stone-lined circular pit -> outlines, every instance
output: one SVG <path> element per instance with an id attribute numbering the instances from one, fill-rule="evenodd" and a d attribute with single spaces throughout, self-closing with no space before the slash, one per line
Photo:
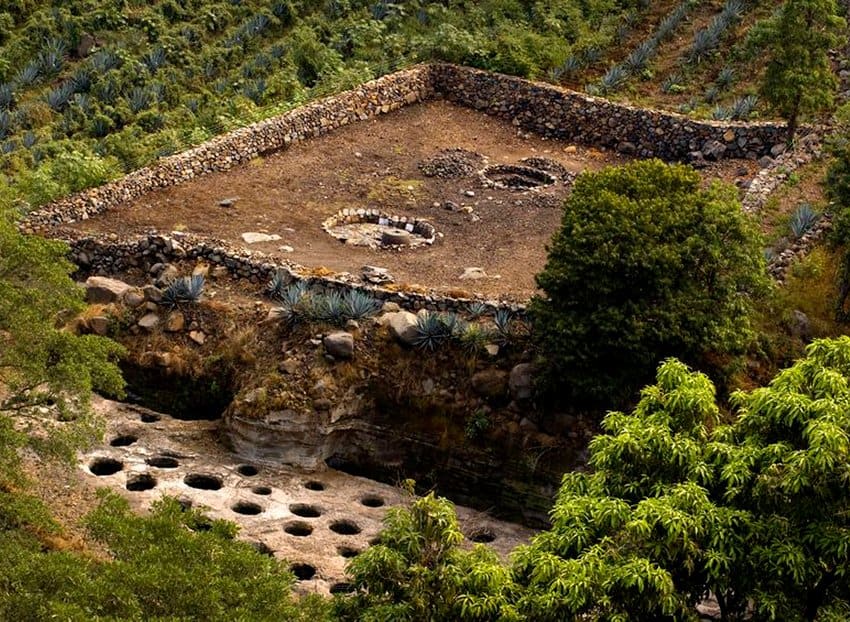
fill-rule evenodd
<path id="1" fill-rule="evenodd" d="M 345 208 L 324 221 L 322 225 L 323 230 L 340 241 L 353 246 L 364 246 L 377 249 L 401 249 L 433 244 L 437 235 L 434 225 L 420 218 L 392 215 L 378 210 Z"/>
<path id="2" fill-rule="evenodd" d="M 556 178 L 550 173 L 542 169 L 519 165 L 507 165 L 499 164 L 486 167 L 480 171 L 479 176 L 482 183 L 487 187 L 520 191 L 526 191 L 556 184 Z"/>

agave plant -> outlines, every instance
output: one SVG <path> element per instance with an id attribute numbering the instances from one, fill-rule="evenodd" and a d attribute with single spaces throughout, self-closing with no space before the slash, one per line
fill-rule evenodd
<path id="1" fill-rule="evenodd" d="M 100 74 L 104 74 L 114 69 L 118 68 L 121 64 L 121 58 L 113 51 L 106 49 L 101 49 L 92 56 L 91 61 L 92 67 Z"/>
<path id="2" fill-rule="evenodd" d="M 712 110 L 712 119 L 717 120 L 730 120 L 732 117 L 732 110 L 723 106 L 719 105 Z"/>
<path id="3" fill-rule="evenodd" d="M 72 81 L 66 81 L 55 88 L 50 90 L 45 97 L 46 100 L 51 109 L 55 111 L 61 111 L 67 104 L 74 92 L 74 87 Z"/>
<path id="4" fill-rule="evenodd" d="M 725 89 L 732 85 L 735 79 L 735 72 L 733 68 L 727 66 L 721 69 L 716 78 L 715 83 L 719 89 Z"/>
<path id="5" fill-rule="evenodd" d="M 305 309 L 308 318 L 314 321 L 325 322 L 336 325 L 344 324 L 347 319 L 347 306 L 342 294 L 336 291 L 331 291 L 330 293 L 322 295 L 314 295 L 309 298 L 311 303 Z"/>
<path id="6" fill-rule="evenodd" d="M 8 83 L 0 84 L 0 109 L 10 109 L 14 101 L 14 94 L 12 84 Z"/>
<path id="7" fill-rule="evenodd" d="M 52 76 L 57 74 L 61 71 L 64 64 L 64 56 L 52 50 L 46 50 L 39 54 L 38 58 L 38 62 L 41 70 L 45 75 Z"/>
<path id="8" fill-rule="evenodd" d="M 371 317 L 377 314 L 380 310 L 382 306 L 381 302 L 368 294 L 358 290 L 348 290 L 344 296 L 344 301 L 347 318 L 356 320 Z"/>
<path id="9" fill-rule="evenodd" d="M 259 35 L 267 28 L 270 23 L 270 19 L 265 14 L 257 14 L 250 18 L 243 26 L 243 32 L 249 37 L 253 37 Z"/>
<path id="10" fill-rule="evenodd" d="M 413 340 L 413 345 L 424 350 L 434 351 L 444 343 L 445 343 L 450 336 L 446 331 L 446 326 L 442 317 L 438 314 L 431 312 L 427 312 L 417 316 L 416 334 Z"/>
<path id="11" fill-rule="evenodd" d="M 581 60 L 578 56 L 570 55 L 563 63 L 560 68 L 564 75 L 572 75 L 578 73 L 582 69 L 583 65 Z"/>
<path id="12" fill-rule="evenodd" d="M 17 143 L 13 140 L 9 140 L 0 144 L 0 152 L 4 155 L 12 153 L 17 147 Z"/>
<path id="13" fill-rule="evenodd" d="M 627 70 L 622 65 L 615 65 L 606 72 L 600 80 L 599 85 L 603 92 L 610 92 L 615 91 L 622 87 L 629 75 Z"/>
<path id="14" fill-rule="evenodd" d="M 188 276 L 180 277 L 171 282 L 163 292 L 161 304 L 174 307 L 181 303 L 194 303 L 199 301 L 204 289 L 205 280 L 202 275 L 194 275 Z"/>
<path id="15" fill-rule="evenodd" d="M 257 80 L 247 84 L 243 87 L 242 92 L 245 97 L 252 100 L 257 105 L 261 104 L 267 91 L 267 85 L 264 78 L 260 78 Z"/>
<path id="16" fill-rule="evenodd" d="M 708 103 L 714 103 L 717 99 L 720 93 L 718 87 L 715 85 L 709 85 L 706 90 L 704 94 L 704 100 Z"/>
<path id="17" fill-rule="evenodd" d="M 118 96 L 118 88 L 115 82 L 112 79 L 98 83 L 93 89 L 93 93 L 98 100 L 106 104 L 110 105 L 114 103 Z"/>
<path id="18" fill-rule="evenodd" d="M 75 93 L 88 93 L 91 89 L 93 80 L 90 71 L 84 68 L 82 68 L 75 73 L 70 80 L 73 86 Z"/>
<path id="19" fill-rule="evenodd" d="M 498 336 L 503 340 L 509 339 L 512 335 L 513 331 L 514 315 L 509 309 L 499 308 L 494 315 L 494 323 Z"/>
<path id="20" fill-rule="evenodd" d="M 819 215 L 812 207 L 809 203 L 801 203 L 796 209 L 792 215 L 790 222 L 790 226 L 792 233 L 796 239 L 800 238 L 811 229 L 813 225 L 817 222 Z"/>
<path id="21" fill-rule="evenodd" d="M 728 16 L 733 20 L 737 20 L 742 17 L 746 9 L 745 3 L 741 0 L 726 0 L 721 13 Z"/>
<path id="22" fill-rule="evenodd" d="M 650 40 L 641 43 L 631 52 L 624 62 L 626 68 L 634 74 L 644 69 L 649 61 L 656 52 L 656 45 Z"/>
<path id="23" fill-rule="evenodd" d="M 276 271 L 267 285 L 266 291 L 269 296 L 274 299 L 279 299 L 289 283 L 290 277 L 285 271 L 279 270 Z"/>
<path id="24" fill-rule="evenodd" d="M 683 82 L 682 76 L 676 72 L 667 76 L 662 82 L 661 90 L 666 94 L 677 92 L 682 89 L 681 82 Z"/>
<path id="25" fill-rule="evenodd" d="M 38 61 L 34 60 L 23 67 L 17 74 L 15 78 L 15 83 L 20 87 L 26 87 L 35 83 L 41 75 L 41 67 Z"/>
<path id="26" fill-rule="evenodd" d="M 37 142 L 38 138 L 36 134 L 32 131 L 25 131 L 22 137 L 22 145 L 27 149 L 32 148 Z"/>
<path id="27" fill-rule="evenodd" d="M 142 61 L 151 74 L 155 74 L 166 62 L 166 53 L 163 47 L 157 47 L 149 52 L 149 53 L 142 58 Z"/>
<path id="28" fill-rule="evenodd" d="M 467 309 L 470 316 L 475 319 L 479 318 L 487 313 L 487 306 L 484 302 L 480 301 L 474 301 L 469 304 Z"/>
<path id="29" fill-rule="evenodd" d="M 9 134 L 13 124 L 12 116 L 9 112 L 4 110 L 0 110 L 0 138 L 5 138 Z"/>
<path id="30" fill-rule="evenodd" d="M 147 108 L 151 105 L 152 101 L 151 93 L 146 88 L 136 86 L 127 95 L 127 101 L 130 108 L 133 113 L 138 113 Z"/>
<path id="31" fill-rule="evenodd" d="M 694 40 L 688 52 L 688 61 L 692 63 L 696 64 L 704 60 L 716 49 L 720 42 L 719 35 L 709 28 L 698 31 L 695 36 Z"/>
<path id="32" fill-rule="evenodd" d="M 475 355 L 481 353 L 487 344 L 491 341 L 492 337 L 490 333 L 478 323 L 470 323 L 465 325 L 464 329 L 459 336 L 459 342 L 464 351 L 471 355 Z"/>
<path id="33" fill-rule="evenodd" d="M 744 120 L 748 118 L 757 105 L 758 99 L 755 95 L 747 95 L 735 100 L 732 107 L 732 117 L 735 119 Z"/>
<path id="34" fill-rule="evenodd" d="M 601 58 L 602 54 L 602 49 L 597 46 L 590 46 L 583 51 L 584 64 L 592 64 L 596 62 Z"/>

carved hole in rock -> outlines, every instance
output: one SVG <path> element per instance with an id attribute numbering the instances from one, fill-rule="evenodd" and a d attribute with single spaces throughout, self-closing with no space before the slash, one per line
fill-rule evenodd
<path id="1" fill-rule="evenodd" d="M 285 532 L 291 535 L 299 537 L 305 537 L 311 535 L 313 530 L 312 526 L 302 521 L 298 521 L 287 524 L 284 528 Z"/>
<path id="2" fill-rule="evenodd" d="M 322 516 L 322 511 L 315 506 L 307 504 L 292 504 L 288 507 L 291 513 L 297 516 L 305 518 L 316 518 Z"/>
<path id="3" fill-rule="evenodd" d="M 263 512 L 263 508 L 258 504 L 247 501 L 239 501 L 231 507 L 234 512 L 245 515 L 257 515 Z"/>
<path id="4" fill-rule="evenodd" d="M 304 487 L 309 490 L 316 491 L 321 491 L 325 490 L 325 486 L 322 482 L 314 480 L 304 482 Z"/>
<path id="5" fill-rule="evenodd" d="M 146 423 L 153 423 L 157 422 L 161 420 L 161 416 L 151 413 L 141 413 L 139 418 L 141 422 Z"/>
<path id="6" fill-rule="evenodd" d="M 553 175 L 543 170 L 527 166 L 513 165 L 493 165 L 483 169 L 480 174 L 481 178 L 485 185 L 492 187 L 522 191 L 554 184 L 556 180 Z"/>
<path id="7" fill-rule="evenodd" d="M 272 489 L 267 486 L 256 486 L 251 488 L 251 492 L 255 494 L 260 495 L 266 496 L 272 494 Z"/>
<path id="8" fill-rule="evenodd" d="M 255 466 L 248 464 L 242 464 L 237 467 L 237 472 L 241 475 L 248 477 L 256 476 L 260 472 Z"/>
<path id="9" fill-rule="evenodd" d="M 111 440 L 109 444 L 114 447 L 122 447 L 131 445 L 139 440 L 137 436 L 127 434 L 129 435 L 121 435 L 116 437 Z"/>
<path id="10" fill-rule="evenodd" d="M 154 411 L 162 412 L 180 420 L 218 420 L 234 396 L 232 379 L 228 377 L 198 376 L 181 375 L 168 368 L 153 364 L 147 366 L 123 361 L 120 366 L 127 385 L 128 401 Z M 142 421 L 146 415 L 142 414 Z"/>
<path id="11" fill-rule="evenodd" d="M 361 529 L 357 524 L 349 520 L 345 519 L 336 521 L 330 524 L 329 528 L 334 532 L 341 535 L 355 535 L 360 533 Z"/>
<path id="12" fill-rule="evenodd" d="M 96 458 L 89 464 L 89 468 L 92 473 L 97 476 L 107 476 L 112 475 L 122 470 L 124 465 L 121 461 L 110 458 Z"/>
<path id="13" fill-rule="evenodd" d="M 376 508 L 381 507 L 385 505 L 385 500 L 381 497 L 377 495 L 367 495 L 362 497 L 360 501 L 362 505 L 372 508 Z"/>
<path id="14" fill-rule="evenodd" d="M 310 564 L 304 563 L 296 563 L 291 565 L 291 570 L 295 576 L 300 581 L 306 581 L 312 579 L 316 573 L 316 568 Z"/>
<path id="15" fill-rule="evenodd" d="M 274 552 L 268 545 L 263 542 L 259 541 L 250 542 L 251 546 L 259 553 L 270 557 L 274 557 Z"/>
<path id="16" fill-rule="evenodd" d="M 339 594 L 350 593 L 354 590 L 353 586 L 349 583 L 343 582 L 333 584 L 330 588 L 330 594 Z"/>
<path id="17" fill-rule="evenodd" d="M 491 530 L 487 529 L 480 529 L 471 533 L 468 537 L 472 542 L 481 543 L 488 543 L 492 542 L 496 539 L 496 535 Z"/>
<path id="18" fill-rule="evenodd" d="M 428 222 L 419 218 L 397 216 L 370 209 L 353 209 L 345 208 L 324 221 L 322 227 L 329 234 L 347 245 L 364 246 L 375 249 L 384 248 L 410 248 L 429 245 L 434 242 L 436 234 L 435 227 Z"/>
<path id="19" fill-rule="evenodd" d="M 167 456 L 156 456 L 145 459 L 145 462 L 150 466 L 158 468 L 168 469 L 177 468 L 179 465 L 179 461 L 173 457 Z"/>
<path id="20" fill-rule="evenodd" d="M 184 483 L 190 487 L 202 490 L 219 490 L 222 486 L 222 479 L 213 475 L 198 473 L 192 473 L 186 475 L 184 478 Z"/>
<path id="21" fill-rule="evenodd" d="M 145 473 L 129 476 L 125 486 L 128 491 L 139 492 L 153 489 L 157 485 L 157 481 L 152 475 Z"/>
<path id="22" fill-rule="evenodd" d="M 359 550 L 349 547 L 341 546 L 336 549 L 339 555 L 345 558 L 351 558 L 355 557 L 360 554 Z"/>

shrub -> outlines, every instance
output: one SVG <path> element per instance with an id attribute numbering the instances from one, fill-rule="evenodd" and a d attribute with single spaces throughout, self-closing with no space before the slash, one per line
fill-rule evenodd
<path id="1" fill-rule="evenodd" d="M 702 191 L 699 174 L 689 167 L 648 160 L 580 175 L 564 207 L 561 227 L 552 240 L 547 263 L 536 282 L 546 295 L 535 297 L 530 304 L 535 340 L 545 361 L 544 379 L 551 395 L 595 401 L 623 398 L 647 376 L 662 358 L 673 355 L 696 359 L 707 350 L 729 352 L 742 350 L 752 335 L 749 318 L 756 297 L 767 289 L 759 234 L 748 216 L 743 214 L 734 187 L 716 184 Z"/>

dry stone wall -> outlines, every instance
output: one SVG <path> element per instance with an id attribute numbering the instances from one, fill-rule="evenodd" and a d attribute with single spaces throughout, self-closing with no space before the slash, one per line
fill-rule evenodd
<path id="1" fill-rule="evenodd" d="M 612 148 L 641 157 L 653 156 L 668 160 L 686 160 L 696 158 L 758 158 L 783 141 L 783 126 L 770 123 L 749 124 L 695 121 L 680 115 L 625 106 L 545 84 L 448 64 L 422 65 L 377 79 L 338 95 L 319 100 L 291 112 L 230 132 L 185 152 L 161 160 L 113 182 L 59 200 L 27 216 L 21 229 L 65 240 L 71 245 L 73 258 L 83 269 L 106 275 L 147 262 L 153 255 L 168 259 L 199 258 L 227 267 L 233 276 L 264 283 L 276 271 L 285 270 L 295 279 L 305 279 L 329 289 L 362 287 L 380 299 L 395 302 L 407 309 L 460 310 L 470 301 L 362 285 L 341 274 L 338 278 L 305 277 L 296 264 L 274 264 L 261 253 L 232 248 L 218 241 L 193 236 L 167 237 L 156 235 L 128 238 L 115 234 L 88 237 L 61 225 L 86 219 L 159 188 L 171 186 L 211 173 L 226 170 L 257 157 L 286 148 L 289 144 L 315 137 L 359 120 L 369 119 L 414 103 L 440 97 L 510 120 L 527 131 L 586 144 Z M 508 307 L 521 314 L 525 307 L 509 302 L 487 301 L 495 307 Z"/>
<path id="2" fill-rule="evenodd" d="M 769 153 L 774 146 L 785 142 L 785 125 L 774 123 L 755 123 L 698 121 L 678 114 L 643 109 L 616 103 L 546 84 L 533 82 L 499 74 L 446 64 L 433 65 L 432 72 L 435 90 L 451 101 L 509 120 L 525 130 L 553 138 L 569 140 L 588 145 L 615 149 L 628 155 L 659 158 L 670 161 L 688 161 L 700 157 L 708 159 L 739 158 L 756 159 Z"/>

